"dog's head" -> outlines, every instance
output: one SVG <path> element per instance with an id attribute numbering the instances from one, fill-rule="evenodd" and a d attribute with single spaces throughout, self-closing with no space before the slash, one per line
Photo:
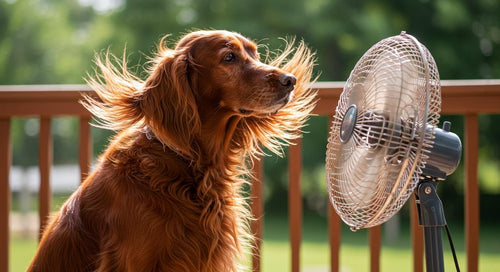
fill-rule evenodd
<path id="1" fill-rule="evenodd" d="M 256 115 L 274 113 L 288 103 L 293 95 L 293 91 L 296 80 L 295 76 L 275 67 L 262 63 L 259 58 L 256 44 L 239 34 L 225 31 L 197 31 L 189 34 L 179 41 L 175 51 L 183 52 L 187 63 L 186 72 L 190 81 L 189 84 L 200 106 L 217 107 L 233 111 L 237 114 L 245 115 Z"/>

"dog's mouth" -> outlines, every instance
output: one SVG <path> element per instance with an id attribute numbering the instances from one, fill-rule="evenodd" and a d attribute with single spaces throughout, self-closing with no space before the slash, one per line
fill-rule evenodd
<path id="1" fill-rule="evenodd" d="M 272 112 L 264 111 L 257 111 L 244 109 L 240 109 L 238 110 L 241 115 L 245 117 L 249 116 L 260 117 L 267 117 L 276 114 L 280 110 L 276 110 Z"/>
<path id="2" fill-rule="evenodd" d="M 293 91 L 283 96 L 278 98 L 267 106 L 262 108 L 263 109 L 254 108 L 256 109 L 244 108 L 238 108 L 236 111 L 240 114 L 244 116 L 268 116 L 273 115 L 277 113 L 291 101 L 293 97 Z"/>

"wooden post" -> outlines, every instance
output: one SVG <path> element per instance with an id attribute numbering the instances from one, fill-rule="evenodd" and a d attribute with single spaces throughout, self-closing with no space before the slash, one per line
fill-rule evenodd
<path id="1" fill-rule="evenodd" d="M 254 243 L 252 249 L 252 271 L 257 272 L 261 272 L 261 250 L 263 235 L 263 189 L 262 185 L 263 183 L 263 162 L 261 157 L 260 160 L 254 160 L 254 166 L 253 170 L 254 174 L 254 178 L 251 185 L 252 213 L 255 219 L 252 223 L 252 232 L 255 236 Z"/>
<path id="2" fill-rule="evenodd" d="M 1 118 L 0 121 L 0 271 L 9 271 L 9 223 L 10 201 L 9 174 L 11 163 L 11 149 L 10 126 L 10 118 Z"/>
<path id="3" fill-rule="evenodd" d="M 478 272 L 479 234 L 479 196 L 478 173 L 478 151 L 479 141 L 478 114 L 467 114 L 465 117 L 465 173 L 466 177 L 465 184 L 465 227 L 467 262 L 467 272 Z"/>
<path id="4" fill-rule="evenodd" d="M 297 139 L 289 148 L 289 194 L 288 198 L 289 216 L 291 251 L 292 272 L 298 272 L 300 269 L 300 249 L 302 225 L 302 210 L 301 189 L 300 185 L 302 164 L 301 159 L 301 139 Z"/>
<path id="5" fill-rule="evenodd" d="M 413 194 L 411 198 L 410 209 L 410 215 L 411 237 L 412 241 L 413 261 L 413 272 L 423 272 L 423 244 L 424 240 L 423 235 L 423 230 L 421 226 L 419 226 L 417 209 L 415 195 Z"/>
<path id="6" fill-rule="evenodd" d="M 80 122 L 79 127 L 79 163 L 81 179 L 81 182 L 83 182 L 89 173 L 92 160 L 92 143 L 90 127 L 90 116 L 81 116 L 79 122 Z"/>
<path id="7" fill-rule="evenodd" d="M 370 271 L 373 272 L 379 272 L 380 270 L 380 261 L 381 239 L 381 225 L 378 225 L 373 227 L 368 230 L 369 235 L 370 255 Z"/>
<path id="8" fill-rule="evenodd" d="M 40 240 L 46 225 L 49 217 L 51 202 L 50 175 L 53 158 L 52 142 L 51 131 L 51 121 L 50 117 L 44 116 L 40 119 L 39 146 L 39 161 L 40 179 L 39 202 L 39 238 Z"/>
<path id="9" fill-rule="evenodd" d="M 339 257 L 340 253 L 341 235 L 341 222 L 340 218 L 336 212 L 331 204 L 329 204 L 328 215 L 329 236 L 330 248 L 330 272 L 339 272 L 340 263 L 340 259 Z"/>

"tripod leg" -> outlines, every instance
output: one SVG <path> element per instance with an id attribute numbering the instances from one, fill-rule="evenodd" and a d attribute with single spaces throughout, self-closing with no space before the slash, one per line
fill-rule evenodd
<path id="1" fill-rule="evenodd" d="M 428 272 L 440 272 L 444 271 L 444 264 L 442 242 L 441 228 L 446 225 L 442 204 L 436 192 L 436 182 L 433 182 L 430 178 L 420 183 L 416 192 L 417 205 L 419 218 L 419 225 L 424 226 L 426 270 Z"/>
<path id="2" fill-rule="evenodd" d="M 443 256 L 442 240 L 441 231 L 442 226 L 436 226 L 432 227 L 424 227 L 425 246 L 426 272 L 440 271 L 444 271 Z"/>

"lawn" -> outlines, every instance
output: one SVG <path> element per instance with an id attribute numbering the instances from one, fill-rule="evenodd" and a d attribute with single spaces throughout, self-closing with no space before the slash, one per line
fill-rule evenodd
<path id="1" fill-rule="evenodd" d="M 309 271 L 313 272 L 329 271 L 329 251 L 328 238 L 326 230 L 326 219 L 316 216 L 305 216 L 304 220 L 301 253 L 301 271 Z M 265 222 L 262 263 L 264 271 L 290 271 L 290 245 L 288 241 L 288 228 L 286 218 L 280 218 L 268 216 Z M 369 258 L 368 235 L 367 230 L 361 230 L 354 233 L 344 227 L 342 232 L 342 242 L 340 254 L 340 270 L 346 272 L 369 271 Z M 403 224 L 399 240 L 389 244 L 384 238 L 381 255 L 381 271 L 387 272 L 412 271 L 412 254 L 408 227 Z M 500 265 L 500 226 L 481 226 L 479 271 L 496 271 Z M 457 249 L 460 267 L 462 271 L 466 271 L 466 258 L 464 248 L 464 235 L 463 228 L 452 223 L 450 226 L 455 245 Z M 443 241 L 445 267 L 446 271 L 455 271 L 453 260 L 447 239 L 445 237 Z"/>
<path id="2" fill-rule="evenodd" d="M 36 250 L 37 243 L 35 239 L 27 238 L 11 237 L 10 246 L 10 261 L 9 259 L 10 269 L 8 270 L 18 272 L 25 271 L 28 265 Z"/>
<path id="3" fill-rule="evenodd" d="M 290 271 L 290 245 L 288 241 L 288 226 L 286 217 L 267 215 L 264 222 L 264 239 L 262 251 L 262 271 Z M 308 216 L 304 216 L 303 239 L 301 251 L 301 261 L 302 271 L 319 272 L 328 271 L 329 257 L 329 251 L 326 227 L 326 219 L 318 216 Z M 342 242 L 340 260 L 341 271 L 349 272 L 362 271 L 369 271 L 369 252 L 367 244 L 367 232 L 363 230 L 353 233 L 346 228 L 342 232 Z M 381 256 L 381 271 L 387 272 L 396 271 L 411 271 L 412 259 L 408 232 L 404 226 L 399 240 L 389 245 L 384 241 Z M 481 226 L 481 238 L 480 245 L 481 249 L 479 271 L 495 271 L 500 265 L 500 238 L 499 234 L 500 226 Z M 32 239 L 13 238 L 11 240 L 10 271 L 16 272 L 25 270 L 36 249 L 36 241 Z M 458 256 L 461 268 L 465 271 L 465 260 L 463 228 L 451 224 L 455 244 L 458 250 Z M 442 242 L 445 249 L 445 267 L 449 271 L 454 271 L 453 260 L 446 240 Z"/>

